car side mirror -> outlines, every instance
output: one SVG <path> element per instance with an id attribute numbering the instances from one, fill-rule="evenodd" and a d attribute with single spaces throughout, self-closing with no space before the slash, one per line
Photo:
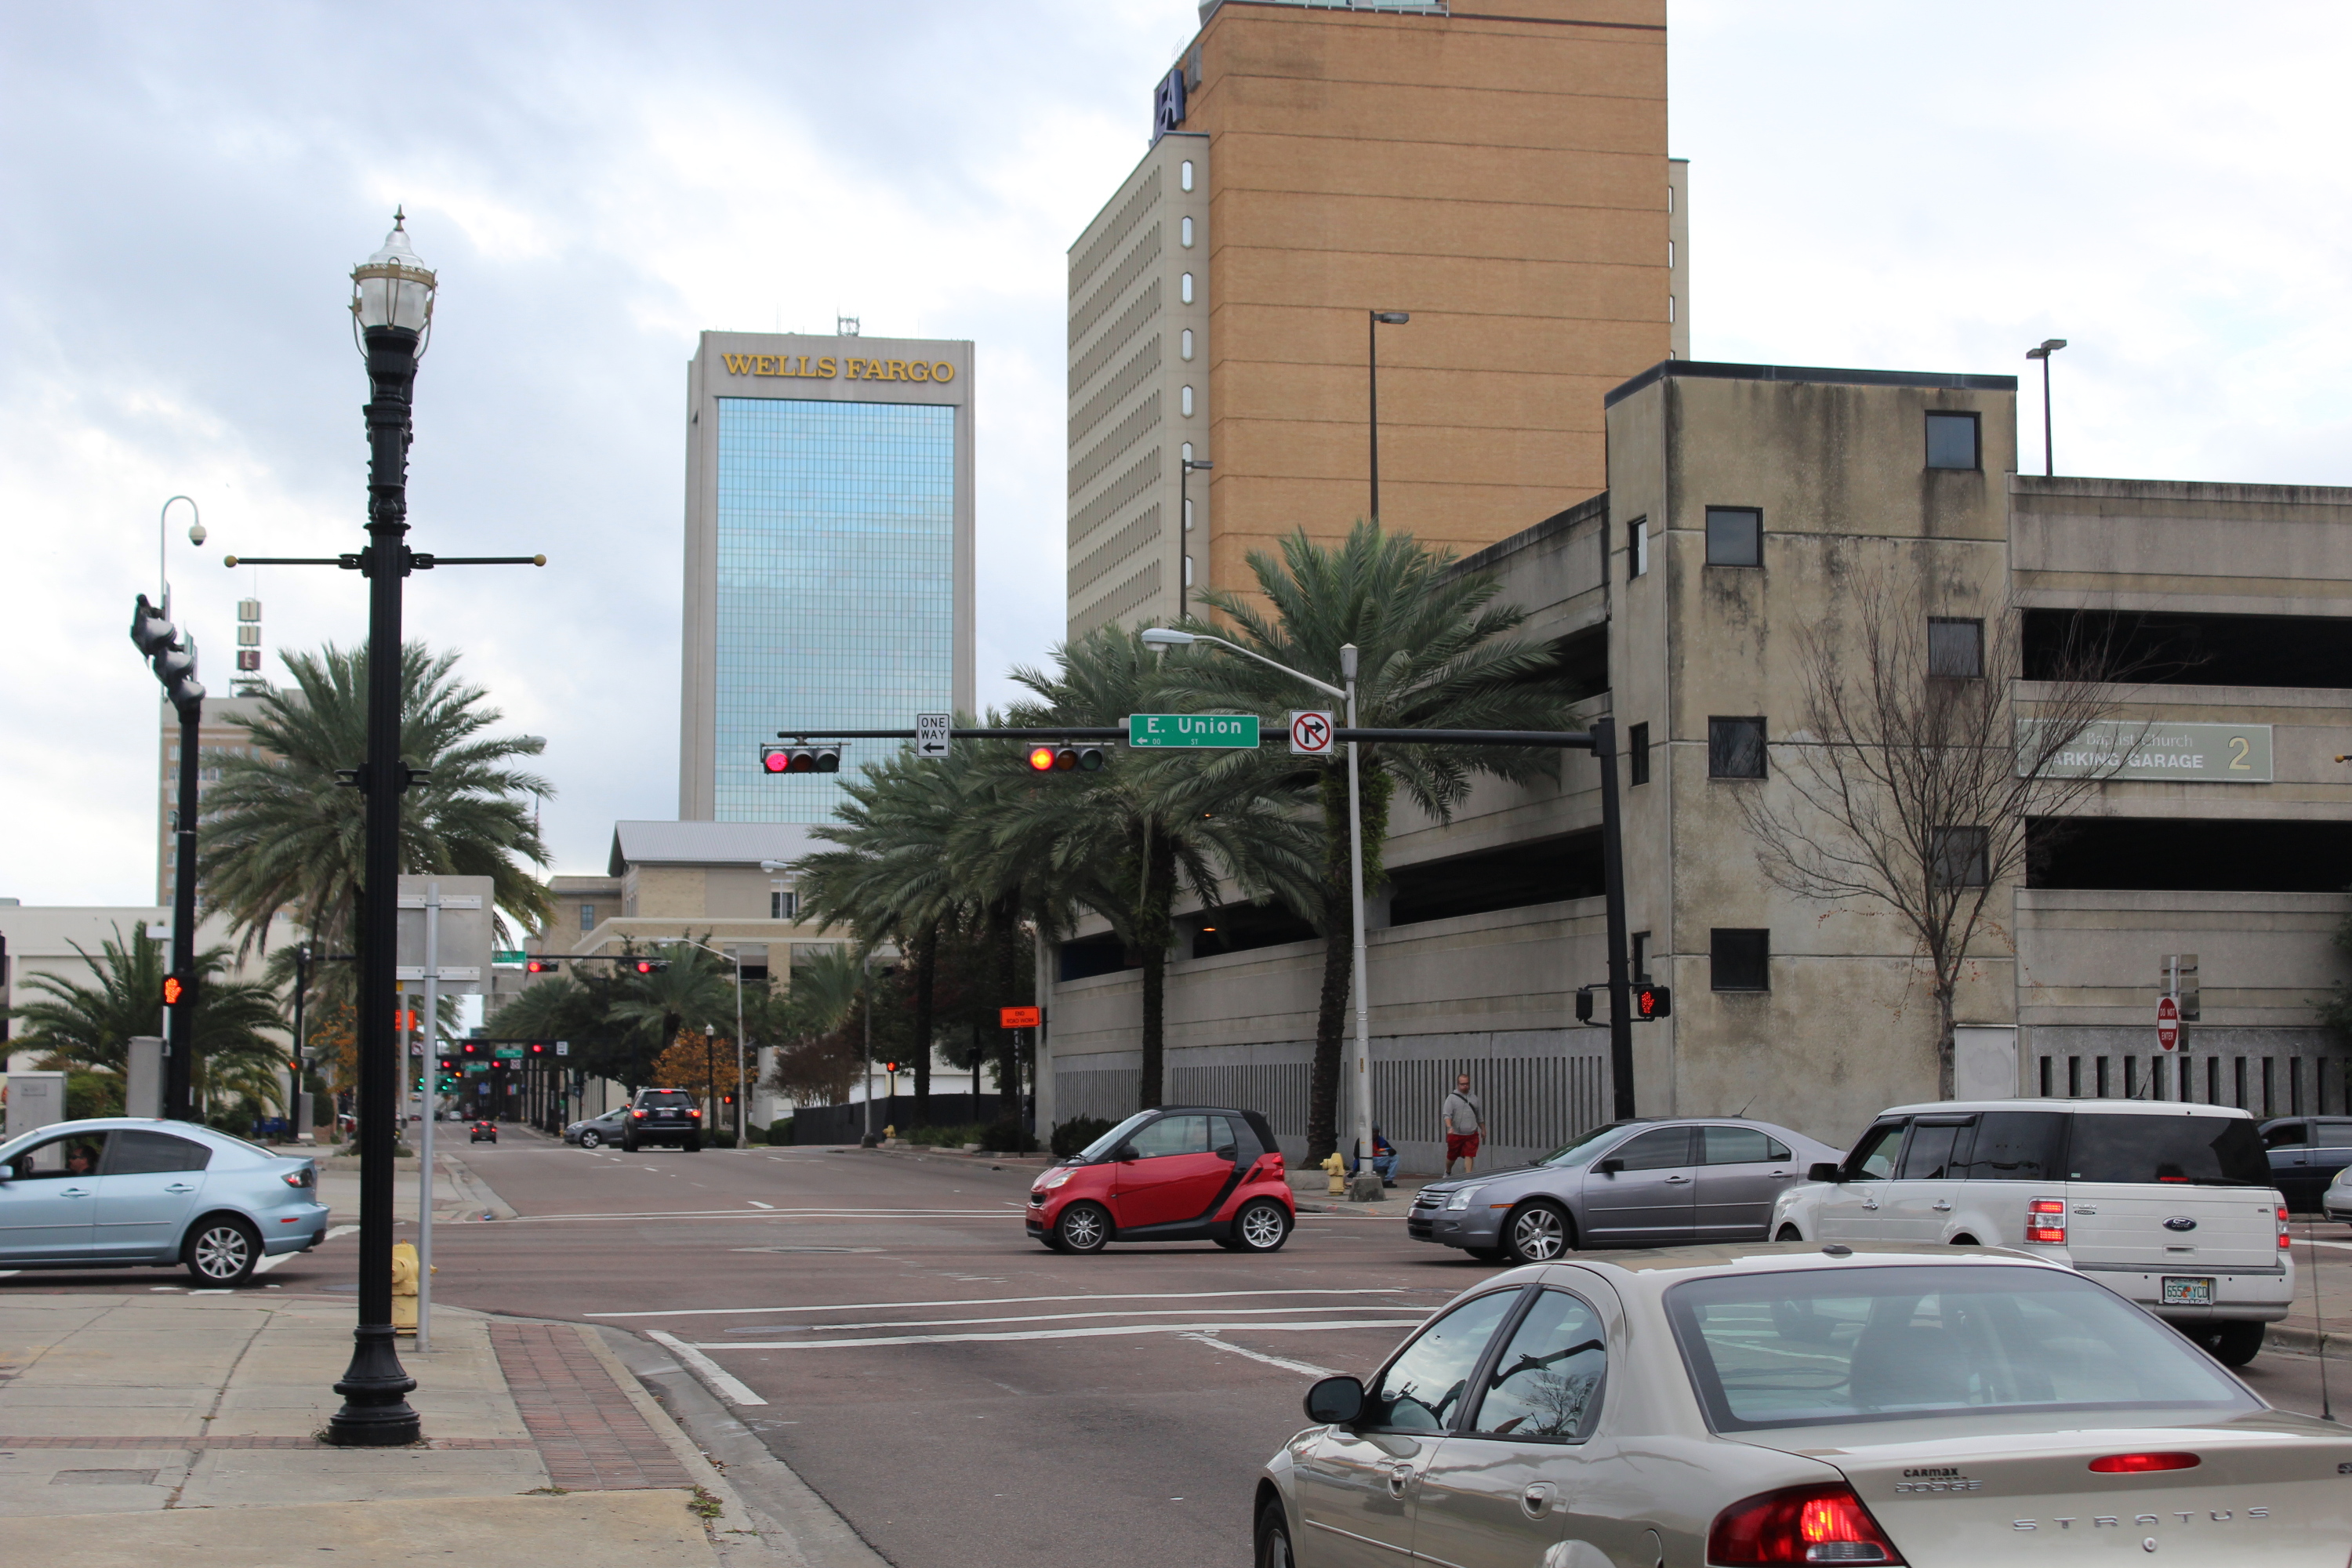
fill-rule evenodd
<path id="1" fill-rule="evenodd" d="M 1833 1163 L 1815 1163 L 1810 1166 L 1807 1178 L 1810 1182 L 1834 1184 L 1842 1182 L 1843 1174 L 1842 1166 Z"/>
<path id="2" fill-rule="evenodd" d="M 1625 1166 L 1623 1159 L 1612 1156 L 1600 1161 L 1594 1168 L 1599 1174 L 1613 1175 L 1624 1170 Z"/>
<path id="3" fill-rule="evenodd" d="M 1365 1398 L 1363 1384 L 1356 1377 L 1341 1375 L 1324 1378 L 1312 1384 L 1304 1398 L 1305 1413 L 1310 1421 L 1318 1424 L 1345 1426 L 1354 1423 L 1362 1414 Z"/>
<path id="4" fill-rule="evenodd" d="M 1138 1152 L 1132 1144 L 1122 1144 L 1113 1152 L 1111 1158 L 1113 1163 L 1128 1163 L 1135 1161 L 1139 1157 Z"/>

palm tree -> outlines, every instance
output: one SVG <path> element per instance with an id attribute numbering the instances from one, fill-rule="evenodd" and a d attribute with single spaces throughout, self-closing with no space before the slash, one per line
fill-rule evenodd
<path id="1" fill-rule="evenodd" d="M 1277 796 L 1290 761 L 1252 752 L 1218 755 L 1127 752 L 1098 773 L 1039 776 L 1017 758 L 998 766 L 995 810 L 967 822 L 965 855 L 984 879 L 1019 879 L 1082 904 L 1103 917 L 1143 962 L 1139 1107 L 1155 1108 L 1163 1099 L 1165 971 L 1174 935 L 1173 909 L 1180 893 L 1189 892 L 1205 907 L 1218 904 L 1220 884 L 1230 879 L 1256 902 L 1277 898 L 1310 919 L 1320 911 L 1315 837 Z M 1054 651 L 1055 670 L 1017 668 L 1011 677 L 1042 700 L 1014 709 L 1013 722 L 1029 727 L 1113 725 L 1135 712 L 1152 710 L 1164 698 L 1155 652 L 1134 633 L 1109 626 Z"/>
<path id="2" fill-rule="evenodd" d="M 362 864 L 365 798 L 338 776 L 366 760 L 366 650 L 329 646 L 322 653 L 285 656 L 296 689 L 269 695 L 249 730 L 259 754 L 228 758 L 208 798 L 198 863 L 205 897 L 229 917 L 247 948 L 266 942 L 270 920 L 286 911 L 329 951 L 352 951 Z M 554 794 L 549 782 L 511 764 L 544 750 L 540 737 L 488 735 L 502 714 L 483 705 L 486 690 L 454 678 L 457 653 L 432 654 L 419 642 L 404 647 L 401 758 L 432 775 L 403 798 L 401 862 L 404 872 L 490 876 L 498 910 L 528 930 L 543 928 L 553 908 L 546 889 L 526 868 L 549 862 L 535 820 L 535 801 Z M 331 964 L 321 976 L 321 994 L 331 1002 L 353 978 Z"/>
<path id="3" fill-rule="evenodd" d="M 93 974 L 89 984 L 46 973 L 28 973 L 21 986 L 40 997 L 0 1012 L 29 1026 L 8 1042 L 14 1050 L 40 1052 L 53 1067 L 126 1074 L 129 1039 L 163 1034 L 160 998 L 168 963 L 167 945 L 136 924 L 127 939 L 119 925 L 94 955 L 74 944 Z M 285 1061 L 284 1052 L 262 1032 L 286 1027 L 270 985 L 225 978 L 231 967 L 231 950 L 225 946 L 207 949 L 196 957 L 194 1082 L 201 1093 L 212 1067 L 233 1073 L 264 1061 L 272 1073 Z"/>
<path id="4" fill-rule="evenodd" d="M 606 1014 L 614 1022 L 630 1027 L 648 1075 L 654 1063 L 678 1040 L 681 1029 L 734 1016 L 730 970 L 718 955 L 688 942 L 672 942 L 663 947 L 667 967 L 646 975 L 625 974 Z"/>
<path id="5" fill-rule="evenodd" d="M 1565 729 L 1571 707 L 1557 647 L 1518 637 L 1527 612 L 1493 602 L 1500 585 L 1491 574 L 1455 571 L 1452 555 L 1360 521 L 1336 549 L 1318 545 L 1300 531 L 1283 540 L 1279 557 L 1255 551 L 1246 559 L 1271 615 L 1237 593 L 1209 588 L 1197 596 L 1230 624 L 1187 621 L 1188 629 L 1226 637 L 1276 662 L 1339 685 L 1344 645 L 1359 648 L 1358 721 L 1364 728 Z M 1310 1159 L 1335 1149 L 1341 1037 L 1349 994 L 1351 950 L 1347 765 L 1344 756 L 1309 767 L 1323 823 L 1321 904 L 1327 949 L 1313 1065 L 1308 1133 Z M 1557 756 L 1546 750 L 1366 744 L 1360 749 L 1364 877 L 1367 889 L 1380 885 L 1391 795 L 1399 785 L 1431 816 L 1445 822 L 1478 773 L 1522 784 L 1557 777 Z M 1163 673 L 1169 695 L 1204 706 L 1229 705 L 1276 719 L 1307 695 L 1294 679 L 1251 660 L 1198 648 L 1168 658 Z"/>

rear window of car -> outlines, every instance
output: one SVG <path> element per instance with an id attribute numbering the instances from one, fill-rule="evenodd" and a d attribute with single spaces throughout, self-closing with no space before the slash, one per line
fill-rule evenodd
<path id="1" fill-rule="evenodd" d="M 2269 1188 L 2273 1183 L 2261 1137 L 2251 1119 L 2196 1115 L 2075 1114 L 2073 1119 L 2066 1166 L 2069 1180 L 2092 1183 L 2240 1185 Z"/>
<path id="2" fill-rule="evenodd" d="M 640 1097 L 639 1108 L 677 1108 L 692 1105 L 692 1098 L 682 1091 L 647 1091 Z"/>
<path id="3" fill-rule="evenodd" d="M 1709 1278 L 1672 1287 L 1664 1300 L 1695 1389 L 1717 1432 L 1879 1422 L 1951 1414 L 2054 1415 L 2117 1411 L 2240 1412 L 2263 1406 L 2181 1335 L 2094 1282 L 2057 1269 L 1979 1266 L 1900 1268 L 1844 1267 Z"/>

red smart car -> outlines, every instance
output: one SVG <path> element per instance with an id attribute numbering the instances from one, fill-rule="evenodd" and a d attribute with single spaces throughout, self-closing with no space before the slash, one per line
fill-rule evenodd
<path id="1" fill-rule="evenodd" d="M 1028 1194 L 1026 1232 L 1054 1251 L 1087 1254 L 1098 1252 L 1109 1242 L 1211 1240 L 1230 1251 L 1270 1254 L 1283 1247 L 1296 1222 L 1283 1156 L 1264 1117 L 1255 1111 L 1207 1107 L 1166 1107 L 1132 1115 L 1080 1152 L 1043 1173 Z"/>

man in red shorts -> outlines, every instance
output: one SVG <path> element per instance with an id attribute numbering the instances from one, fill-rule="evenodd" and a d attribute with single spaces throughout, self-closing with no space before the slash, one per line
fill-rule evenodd
<path id="1" fill-rule="evenodd" d="M 1455 1160 L 1464 1162 L 1465 1174 L 1475 1174 L 1475 1163 L 1485 1126 L 1482 1105 L 1471 1090 L 1471 1079 L 1466 1073 L 1458 1076 L 1454 1091 L 1444 1100 L 1441 1113 L 1446 1154 L 1445 1175 L 1451 1176 Z"/>

